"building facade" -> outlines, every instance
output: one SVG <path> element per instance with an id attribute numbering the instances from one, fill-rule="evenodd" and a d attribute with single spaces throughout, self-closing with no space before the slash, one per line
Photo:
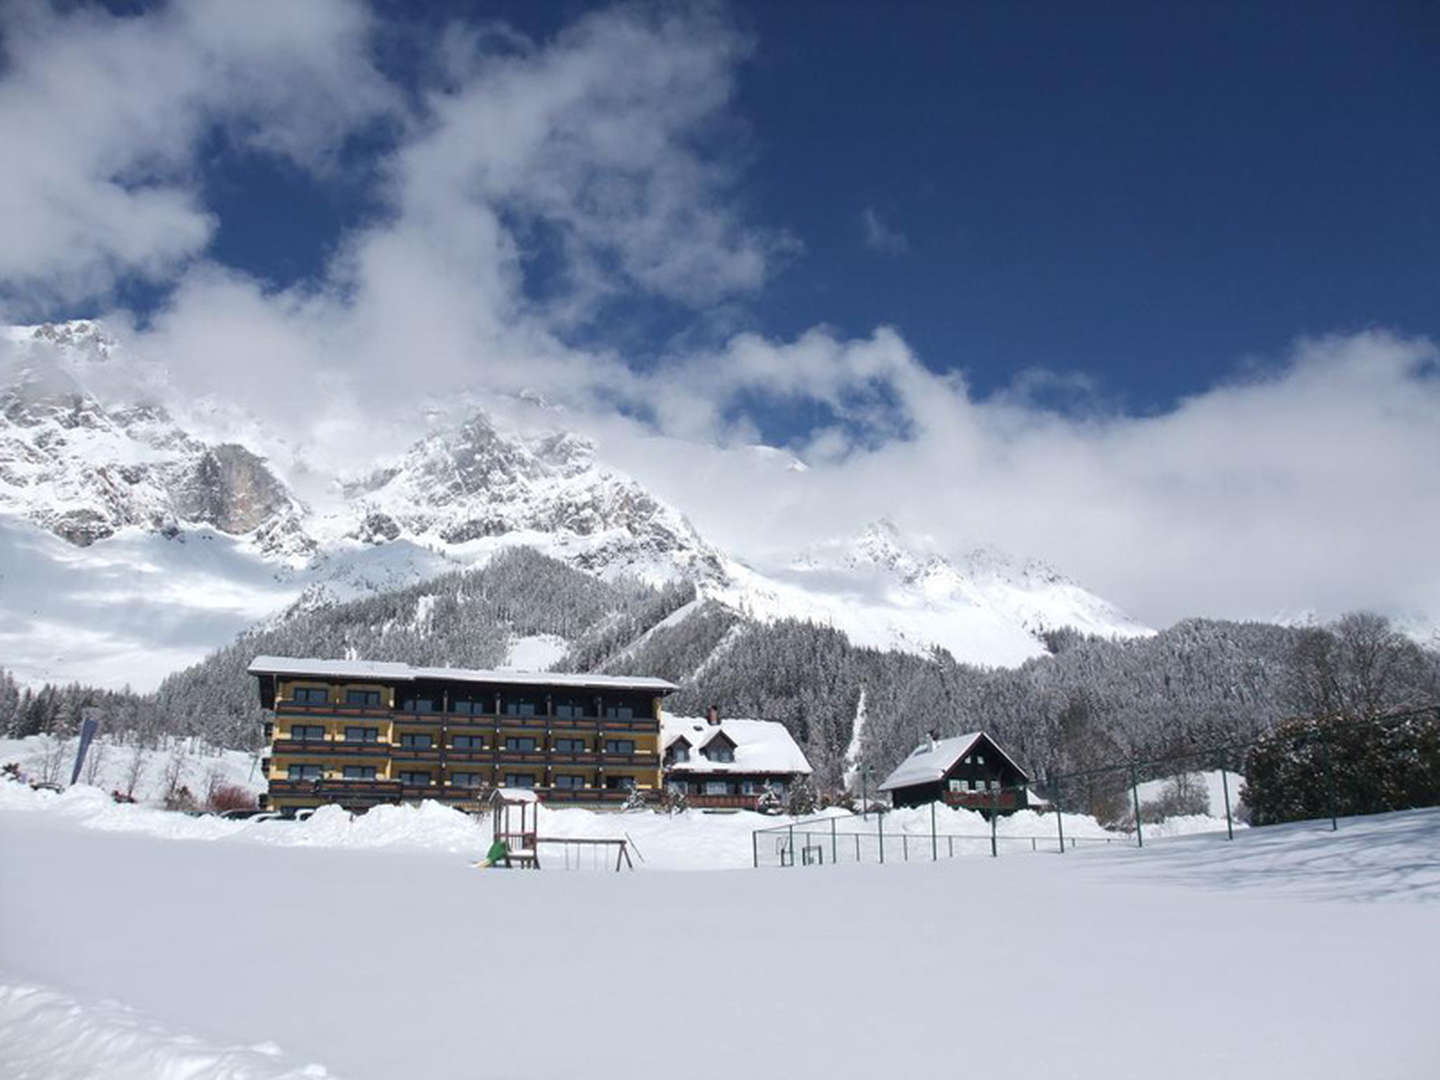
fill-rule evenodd
<path id="1" fill-rule="evenodd" d="M 983 812 L 1008 813 L 1028 807 L 1028 786 L 1030 778 L 996 742 L 982 731 L 944 739 L 930 739 L 916 748 L 879 786 L 880 791 L 889 793 L 894 807 L 918 806 L 938 801 Z"/>
<path id="2" fill-rule="evenodd" d="M 812 773 L 810 765 L 786 727 L 781 722 L 750 719 L 720 719 L 713 707 L 706 718 L 664 715 L 662 723 L 663 763 L 667 790 L 684 794 L 688 805 L 700 808 L 757 809 L 767 788 L 783 801 L 794 783 Z"/>
<path id="3" fill-rule="evenodd" d="M 607 805 L 623 803 L 635 789 L 658 792 L 661 785 L 660 702 L 678 687 L 662 679 L 415 667 L 394 663 L 262 657 L 252 663 L 248 672 L 257 678 L 269 752 L 263 763 L 269 789 L 262 805 L 285 812 L 332 803 L 357 811 L 382 803 L 432 799 L 476 811 L 486 790 L 523 787 L 549 802 Z"/>

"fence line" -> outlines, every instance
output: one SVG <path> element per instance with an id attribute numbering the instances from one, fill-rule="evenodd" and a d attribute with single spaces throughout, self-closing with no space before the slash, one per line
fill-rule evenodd
<path id="1" fill-rule="evenodd" d="M 1183 790 L 1177 779 L 1193 772 L 1219 770 L 1227 841 L 1235 838 L 1235 791 L 1231 791 L 1230 772 L 1243 762 L 1247 772 L 1255 764 L 1255 750 L 1299 752 L 1296 759 L 1281 763 L 1301 775 L 1285 781 L 1302 788 L 1293 814 L 1268 823 L 1327 815 L 1335 832 L 1340 814 L 1337 770 L 1332 745 L 1356 736 L 1392 734 L 1414 721 L 1433 725 L 1440 736 L 1440 705 L 1424 705 L 1357 719 L 1333 717 L 1293 722 L 1289 731 L 1282 727 L 1249 740 L 1199 747 L 1184 753 L 1146 759 L 1137 758 L 1100 768 L 1046 776 L 1031 783 L 1003 786 L 992 780 L 986 790 L 942 791 L 946 806 L 975 810 L 989 818 L 990 834 L 938 832 L 935 802 L 930 803 L 930 831 L 885 834 L 884 813 L 816 817 L 753 831 L 753 865 L 762 866 L 762 851 L 779 866 L 887 860 L 887 838 L 891 861 L 928 857 L 933 861 L 987 846 L 993 858 L 1003 850 L 1065 853 L 1082 845 L 1124 843 L 1144 848 L 1147 813 L 1152 822 L 1171 815 L 1201 812 L 1185 807 L 1198 804 L 1199 789 Z M 1417 766 L 1409 749 L 1391 751 L 1393 759 L 1365 763 L 1369 768 L 1405 770 L 1407 805 L 1440 805 L 1440 759 L 1423 758 Z M 1118 811 L 1118 799 L 1128 803 L 1129 818 L 1118 812 L 1104 816 L 1120 823 L 1125 833 L 1112 837 L 1065 837 L 1064 822 L 1067 789 L 1082 813 L 1094 816 L 1107 798 L 1109 811 Z M 999 836 L 996 822 L 1004 812 L 1024 807 L 1055 814 L 1055 836 Z M 1140 785 L 1160 779 L 1175 782 L 1175 791 L 1142 803 Z M 1372 791 L 1346 791 L 1352 803 L 1381 798 L 1378 777 L 1368 776 Z M 1319 750 L 1318 776 L 1305 776 L 1305 752 Z M 1373 809 L 1346 808 L 1346 815 L 1403 808 L 1381 803 Z M 1323 788 L 1323 812 L 1310 815 L 1311 801 Z M 1034 793 L 1044 793 L 1033 807 L 1029 800 Z M 1206 795 L 1204 813 L 1211 813 Z"/>

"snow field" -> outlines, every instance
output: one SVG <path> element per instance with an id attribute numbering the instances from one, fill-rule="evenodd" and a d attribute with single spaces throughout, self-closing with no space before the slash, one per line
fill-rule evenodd
<path id="1" fill-rule="evenodd" d="M 1314 823 L 1244 832 L 1232 843 L 1210 836 L 1060 856 L 704 874 L 572 874 L 477 871 L 455 855 L 409 849 L 307 850 L 262 844 L 175 843 L 156 836 L 103 834 L 54 812 L 0 812 L 0 971 L 11 986 L 47 988 L 76 1003 L 75 1027 L 115 1025 L 107 1000 L 121 1001 L 160 1042 L 181 1031 L 199 1043 L 171 1043 L 174 1055 L 190 1048 L 284 1046 L 288 1062 L 321 1062 L 340 1078 L 591 1077 L 785 1075 L 848 1077 L 952 1075 L 960 1053 L 968 1073 L 1026 1072 L 1066 1078 L 1314 1077 L 1356 1073 L 1383 1080 L 1432 1076 L 1440 1045 L 1432 1015 L 1440 971 L 1418 959 L 1435 943 L 1440 810 L 1345 821 L 1337 835 Z M 50 1047 L 42 1076 L 93 1075 L 73 1065 L 86 1040 L 47 1038 L 44 1018 L 27 1025 L 27 1045 Z"/>
<path id="2" fill-rule="evenodd" d="M 34 987 L 0 985 L 0 1057 L 11 1080 L 62 1080 L 103 1077 L 107 1080 L 310 1080 L 331 1075 L 319 1064 L 296 1065 L 272 1044 L 263 1043 L 248 1047 L 208 1044 L 192 1036 L 178 1035 L 116 1003 L 81 1003 L 70 997 Z"/>

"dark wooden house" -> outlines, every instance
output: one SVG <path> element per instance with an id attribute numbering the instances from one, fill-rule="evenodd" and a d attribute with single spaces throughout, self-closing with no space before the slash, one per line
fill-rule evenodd
<path id="1" fill-rule="evenodd" d="M 1030 778 L 996 742 L 982 731 L 943 739 L 930 739 L 916 748 L 879 786 L 880 791 L 889 793 L 895 807 L 919 806 L 938 801 L 954 806 L 989 812 L 1009 813 L 1027 807 Z"/>

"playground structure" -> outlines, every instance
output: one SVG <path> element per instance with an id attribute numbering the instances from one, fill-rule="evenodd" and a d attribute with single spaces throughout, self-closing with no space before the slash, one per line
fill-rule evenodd
<path id="1" fill-rule="evenodd" d="M 634 843 L 627 838 L 581 838 L 543 837 L 538 834 L 539 801 L 534 793 L 523 789 L 497 789 L 489 799 L 492 815 L 492 844 L 480 866 L 493 867 L 540 869 L 540 845 L 560 846 L 564 869 L 583 869 L 587 853 L 593 869 L 608 866 L 610 861 L 609 849 L 614 849 L 614 870 L 618 873 L 624 867 L 635 869 L 629 852 Z"/>

